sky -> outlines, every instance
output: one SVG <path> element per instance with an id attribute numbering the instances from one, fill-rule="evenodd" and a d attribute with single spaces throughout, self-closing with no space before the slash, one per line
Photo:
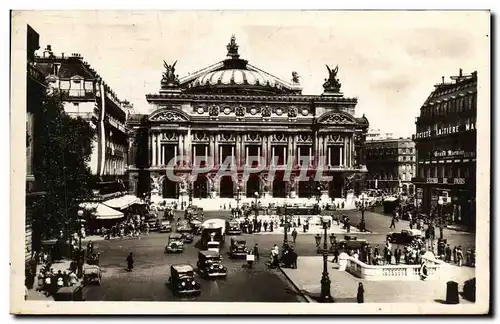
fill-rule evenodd
<path id="1" fill-rule="evenodd" d="M 27 22 L 40 34 L 41 54 L 44 47 L 50 43 L 56 55 L 78 53 L 97 71 L 120 98 L 133 102 L 136 112 L 147 113 L 150 108 L 144 96 L 149 93 L 158 93 L 163 70 L 163 60 L 170 64 L 177 60 L 176 72 L 182 77 L 226 58 L 226 47 L 232 34 L 236 35 L 240 56 L 251 64 L 286 81 L 290 81 L 292 71 L 298 71 L 303 94 L 320 95 L 323 91 L 322 85 L 328 74 L 325 63 L 332 67 L 339 65 L 338 77 L 345 97 L 357 97 L 356 117 L 365 114 L 373 128 L 402 137 L 408 137 L 415 132 L 415 120 L 424 101 L 443 76 L 457 75 L 460 67 L 466 73 L 478 70 L 479 80 L 489 61 L 487 42 L 489 27 L 489 14 L 484 12 L 377 11 L 231 11 L 51 11 L 23 11 L 14 13 L 12 33 L 20 32 Z"/>

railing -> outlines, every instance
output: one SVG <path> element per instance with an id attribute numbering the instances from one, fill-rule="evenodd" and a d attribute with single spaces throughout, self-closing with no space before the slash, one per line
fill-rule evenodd
<path id="1" fill-rule="evenodd" d="M 359 278 L 375 281 L 390 280 L 421 280 L 420 265 L 369 265 L 355 258 L 347 256 L 344 260 L 346 261 L 345 271 Z M 434 260 L 423 258 L 426 262 L 426 264 L 428 279 L 438 279 L 442 268 L 443 262 L 434 259 Z"/>
<path id="2" fill-rule="evenodd" d="M 67 116 L 68 115 L 73 118 L 81 117 L 82 118 L 86 120 L 91 120 L 94 115 L 94 113 L 92 112 L 67 112 Z"/>

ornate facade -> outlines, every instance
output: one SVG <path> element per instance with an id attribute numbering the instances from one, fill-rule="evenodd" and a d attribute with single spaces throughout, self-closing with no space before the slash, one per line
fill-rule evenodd
<path id="1" fill-rule="evenodd" d="M 297 72 L 293 72 L 291 82 L 284 81 L 250 64 L 239 57 L 238 46 L 233 36 L 227 46 L 228 58 L 207 68 L 180 78 L 175 74 L 175 63 L 171 65 L 164 63 L 165 69 L 159 93 L 146 95 L 146 100 L 154 107 L 149 115 L 134 115 L 127 124 L 137 134 L 147 128 L 149 150 L 142 150 L 136 145 L 147 145 L 139 140 L 130 152 L 148 151 L 149 165 L 141 168 L 137 164 L 129 166 L 129 183 L 132 191 L 140 191 L 137 185 L 141 171 L 147 171 L 151 181 L 151 189 L 164 198 L 175 198 L 191 194 L 194 198 L 247 196 L 254 197 L 256 192 L 260 197 L 308 197 L 315 195 L 319 185 L 323 194 L 332 197 L 344 197 L 349 189 L 354 189 L 355 180 L 366 172 L 364 146 L 368 120 L 364 117 L 355 119 L 354 114 L 357 99 L 344 97 L 340 90 L 340 82 L 336 77 L 338 70 L 328 68 L 329 76 L 324 85 L 325 92 L 320 96 L 302 95 Z M 312 181 L 298 181 L 301 166 L 313 173 L 320 163 L 320 158 L 324 156 L 325 174 L 335 178 L 327 183 L 316 183 Z M 192 170 L 200 156 L 209 163 L 209 170 L 193 181 Z M 218 172 L 228 157 L 234 157 L 235 175 L 221 176 Z M 244 167 L 250 165 L 258 167 L 252 157 L 258 157 L 265 166 L 258 172 L 244 176 Z M 180 181 L 173 181 L 167 175 L 170 170 L 179 176 Z M 189 157 L 186 161 L 175 160 L 180 155 Z M 131 156 L 130 161 L 137 161 L 137 156 Z M 139 195 L 143 192 L 133 192 Z"/>

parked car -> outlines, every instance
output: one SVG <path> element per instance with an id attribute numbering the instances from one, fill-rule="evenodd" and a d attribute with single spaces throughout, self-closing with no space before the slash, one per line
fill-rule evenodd
<path id="1" fill-rule="evenodd" d="M 194 279 L 194 270 L 192 266 L 187 264 L 178 264 L 176 265 L 172 265 L 170 271 L 170 276 L 168 280 L 168 283 L 170 286 L 174 295 L 201 295 L 201 284 Z"/>
<path id="2" fill-rule="evenodd" d="M 203 276 L 208 277 L 227 277 L 227 268 L 222 265 L 222 258 L 218 252 L 212 251 L 200 251 L 198 254 L 198 259 L 197 266 L 198 270 Z"/>
<path id="3" fill-rule="evenodd" d="M 366 245 L 368 245 L 368 241 L 365 239 L 358 239 L 358 238 L 354 236 L 347 235 L 343 237 L 345 238 L 343 239 L 338 241 L 336 244 L 338 250 L 348 251 L 352 249 L 353 250 L 360 249 L 358 250 L 363 250 Z"/>
<path id="4" fill-rule="evenodd" d="M 240 225 L 238 221 L 234 221 L 228 221 L 226 224 L 226 233 L 229 235 L 239 235 L 242 233 Z"/>
<path id="5" fill-rule="evenodd" d="M 165 253 L 182 253 L 184 250 L 184 243 L 183 238 L 181 234 L 175 233 L 176 234 L 171 234 L 169 237 L 168 242 L 165 248 Z"/>
<path id="6" fill-rule="evenodd" d="M 170 221 L 162 221 L 160 226 L 159 231 L 161 233 L 167 233 L 172 231 L 172 227 Z"/>
<path id="7" fill-rule="evenodd" d="M 229 254 L 231 258 L 244 257 L 246 257 L 247 253 L 246 240 L 237 238 L 231 238 L 231 242 Z"/>
<path id="8" fill-rule="evenodd" d="M 403 230 L 399 233 L 395 232 L 392 232 L 387 235 L 386 240 L 391 243 L 401 245 L 407 245 L 411 243 L 415 239 L 421 239 L 422 237 L 422 232 L 419 230 L 414 229 L 410 229 L 408 230 Z"/>

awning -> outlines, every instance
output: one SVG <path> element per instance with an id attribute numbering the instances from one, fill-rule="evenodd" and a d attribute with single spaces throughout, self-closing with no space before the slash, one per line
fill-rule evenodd
<path id="1" fill-rule="evenodd" d="M 92 215 L 97 219 L 116 219 L 124 217 L 123 213 L 100 203 L 83 203 L 79 206 L 88 210 L 92 210 Z"/>
<path id="2" fill-rule="evenodd" d="M 104 202 L 102 203 L 105 205 L 112 208 L 122 210 L 127 208 L 132 205 L 140 202 L 140 200 L 138 197 L 131 195 L 126 195 L 121 197 L 112 199 Z"/>

